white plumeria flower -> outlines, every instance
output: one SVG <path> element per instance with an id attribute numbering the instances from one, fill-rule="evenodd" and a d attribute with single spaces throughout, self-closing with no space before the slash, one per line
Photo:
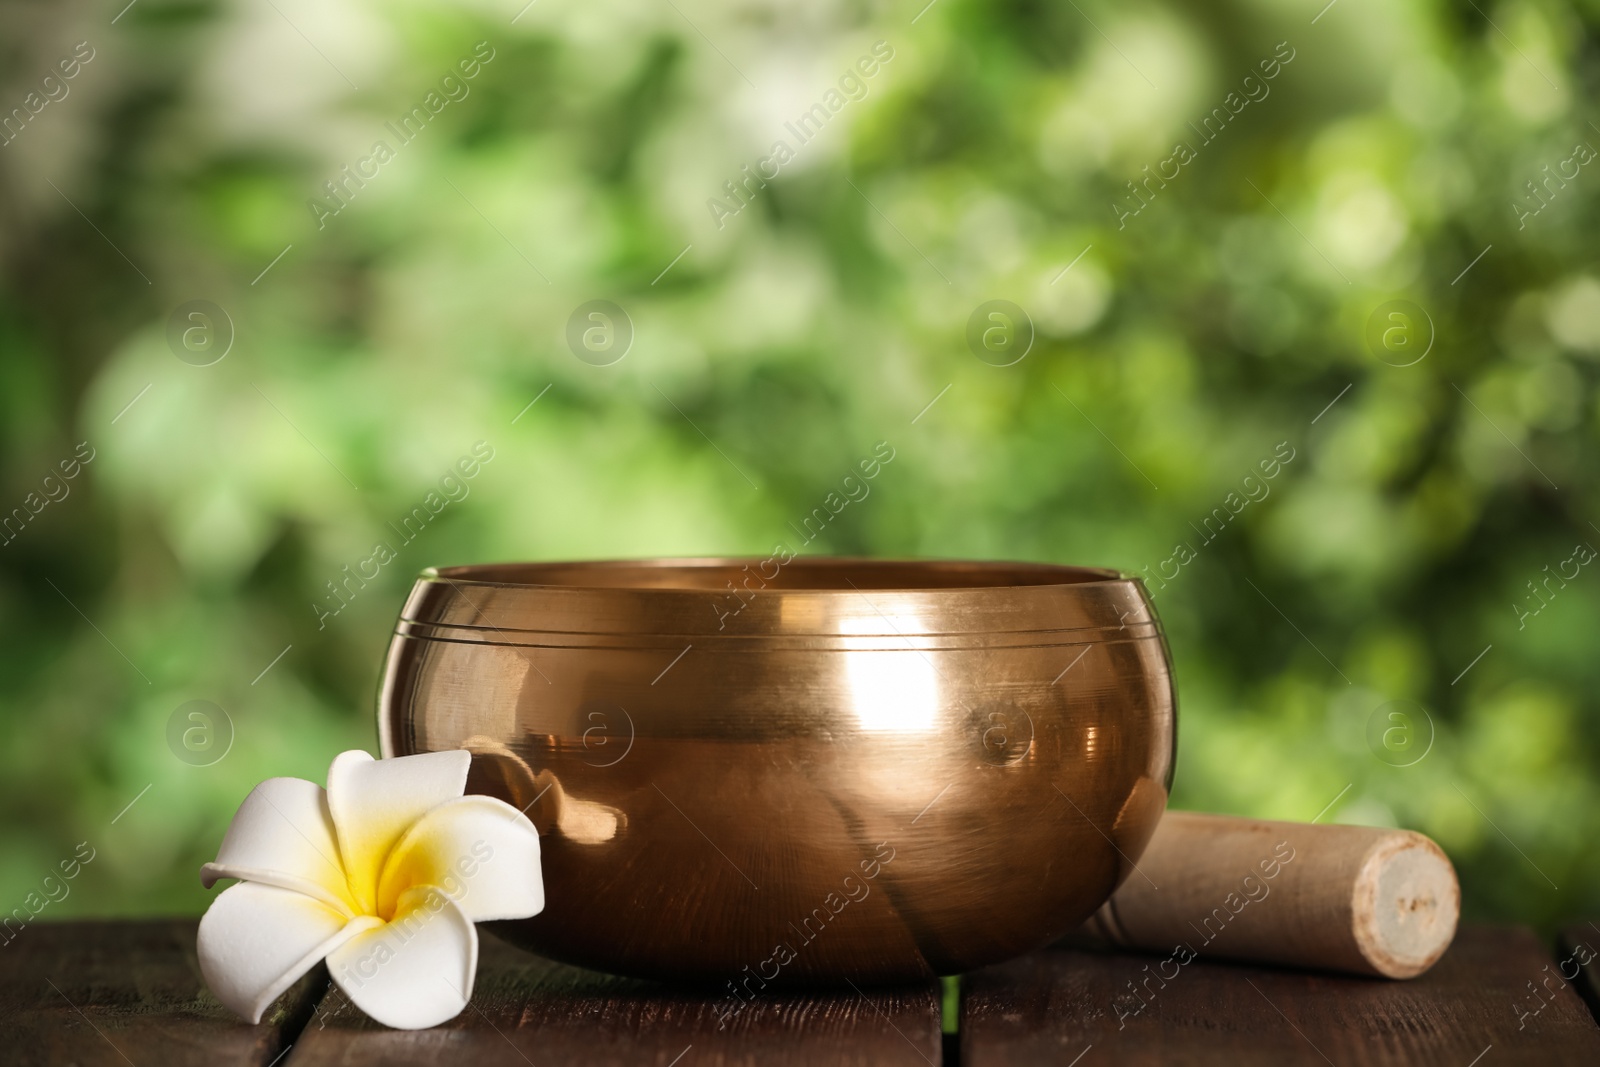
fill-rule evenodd
<path id="1" fill-rule="evenodd" d="M 377 760 L 355 749 L 338 755 L 330 766 L 327 789 L 297 778 L 271 778 L 252 790 L 233 819 L 214 862 L 202 866 L 202 883 L 209 888 L 221 877 L 241 880 L 217 897 L 199 924 L 198 955 L 203 977 L 220 1002 L 255 1024 L 279 995 L 324 958 L 333 980 L 357 1007 L 384 1025 L 405 1029 L 432 1027 L 459 1014 L 471 996 L 477 961 L 476 921 L 530 917 L 544 908 L 538 832 L 524 815 L 499 799 L 463 795 L 471 756 L 463 750 Z"/>

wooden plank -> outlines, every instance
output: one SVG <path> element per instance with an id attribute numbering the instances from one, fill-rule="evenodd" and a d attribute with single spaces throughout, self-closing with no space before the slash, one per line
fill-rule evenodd
<path id="1" fill-rule="evenodd" d="M 1520 928 L 1464 927 L 1443 959 L 1421 978 L 1399 982 L 1192 960 L 1182 966 L 1163 957 L 1052 948 L 966 977 L 960 1025 L 962 1067 L 1014 1064 L 1243 1065 L 1248 1064 L 1437 1065 L 1496 1067 L 1506 1064 L 1600 1063 L 1600 1030 L 1571 986 L 1551 991 L 1535 1014 L 1527 983 L 1538 984 L 1556 962 L 1530 931 Z"/>
<path id="2" fill-rule="evenodd" d="M 940 1060 L 940 1008 L 937 986 L 758 995 L 721 1028 L 718 1022 L 729 1009 L 724 990 L 660 985 L 599 974 L 559 964 L 513 948 L 481 930 L 480 964 L 472 1001 L 459 1017 L 431 1031 L 392 1031 L 368 1020 L 333 988 L 318 1007 L 283 1067 L 341 1067 L 470 1064 L 474 1067 L 560 1067 L 564 1065 L 712 1067 L 826 1063 L 839 1065 L 928 1067 Z"/>
<path id="3" fill-rule="evenodd" d="M 326 981 L 325 972 L 313 972 L 280 998 L 258 1027 L 243 1023 L 205 990 L 195 953 L 197 919 L 29 924 L 0 949 L 0 1060 L 21 1067 L 72 1064 L 81 1067 L 190 1067 L 242 1064 L 265 1067 L 278 1057 L 309 1015 Z"/>
<path id="4" fill-rule="evenodd" d="M 1586 1002 L 1595 1018 L 1600 1021 L 1600 919 L 1565 927 L 1558 939 L 1557 958 L 1552 984 L 1564 980 L 1569 981 Z M 1552 975 L 1543 975 L 1540 980 L 1551 979 Z"/>

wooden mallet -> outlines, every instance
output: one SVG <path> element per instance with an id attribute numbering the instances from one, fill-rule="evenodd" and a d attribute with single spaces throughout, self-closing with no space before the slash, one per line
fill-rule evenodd
<path id="1" fill-rule="evenodd" d="M 1461 907 L 1459 887 L 1451 862 L 1430 838 L 1408 830 L 1268 821 L 1168 810 L 1136 866 L 1116 892 L 1081 928 L 1078 936 L 1142 951 L 1169 953 L 1184 947 L 1196 955 L 1399 978 L 1416 977 L 1438 960 L 1453 939 Z"/>

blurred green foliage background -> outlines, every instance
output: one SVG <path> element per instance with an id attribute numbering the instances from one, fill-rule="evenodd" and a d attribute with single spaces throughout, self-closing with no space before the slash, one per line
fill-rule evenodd
<path id="1" fill-rule="evenodd" d="M 1599 567 L 1532 589 L 1599 536 L 1600 276 L 1593 253 L 1600 169 L 1575 159 L 1600 138 L 1587 106 L 1597 79 L 1593 1 L 1236 0 L 1232 3 L 692 0 L 657 3 L 178 2 L 34 3 L 0 8 L 0 115 L 24 108 L 0 149 L 0 509 L 24 508 L 0 546 L 0 910 L 10 910 L 85 839 L 97 856 L 50 914 L 199 912 L 198 872 L 248 788 L 273 774 L 321 779 L 333 752 L 374 743 L 373 692 L 386 637 L 416 570 L 486 560 L 770 552 L 880 439 L 897 458 L 812 548 L 838 553 L 1020 558 L 1170 573 L 1179 543 L 1194 555 L 1153 587 L 1181 680 L 1177 805 L 1218 811 L 1407 826 L 1435 835 L 1460 866 L 1468 914 L 1537 922 L 1600 912 Z M 480 440 L 495 450 L 481 474 L 338 615 L 318 620 L 329 589 Z M 968 317 L 991 298 L 1025 308 L 1038 336 L 1021 362 L 995 367 L 968 348 Z M 567 348 L 567 318 L 592 298 L 617 302 L 636 331 L 625 359 L 596 367 Z M 214 701 L 235 726 L 226 757 L 193 767 L 168 748 L 168 719 L 188 700 Z M 209 367 L 176 358 L 167 322 L 189 300 L 213 301 L 231 320 L 232 348 Z M 892 53 L 802 146 L 787 128 L 883 41 Z M 1403 319 L 1419 363 L 1368 346 L 1368 316 L 1389 299 L 1413 300 L 1427 320 Z M 407 142 L 390 129 L 479 46 L 493 55 Z M 1283 442 L 1294 457 L 1235 518 L 1229 497 Z M 795 155 L 739 206 L 723 185 L 767 161 L 782 138 Z M 381 142 L 393 155 L 338 202 L 324 188 Z M 1182 141 L 1194 151 L 1174 179 L 1144 184 Z M 60 467 L 84 442 L 94 457 L 67 482 Z M 1221 506 L 1231 520 L 1209 541 L 1202 521 Z M 1217 107 L 1229 121 L 1207 142 L 1202 121 Z M 60 78 L 79 41 L 94 55 Z M 1268 82 L 1260 62 L 1293 53 Z"/>

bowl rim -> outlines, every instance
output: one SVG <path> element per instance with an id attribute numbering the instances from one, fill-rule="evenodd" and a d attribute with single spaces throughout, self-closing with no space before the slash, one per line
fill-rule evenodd
<path id="1" fill-rule="evenodd" d="M 951 581 L 929 584 L 884 584 L 870 580 L 858 585 L 847 578 L 830 585 L 771 585 L 770 592 L 784 594 L 857 596 L 864 592 L 975 594 L 1023 589 L 1090 588 L 1140 581 L 1137 574 L 1112 568 L 1012 560 L 976 560 L 946 557 L 878 557 L 793 554 L 787 561 L 751 556 L 622 557 L 576 560 L 513 561 L 426 567 L 418 573 L 417 580 L 490 588 L 675 596 L 724 593 L 724 586 L 686 583 L 665 585 L 587 581 L 522 581 L 480 576 L 489 573 L 522 570 L 538 573 L 640 571 L 702 571 L 723 575 L 777 563 L 780 572 L 807 571 L 910 571 L 920 567 L 929 573 L 950 576 L 991 574 L 1013 578 L 1008 581 Z M 1040 581 L 1018 581 L 1014 578 L 1034 574 Z"/>

